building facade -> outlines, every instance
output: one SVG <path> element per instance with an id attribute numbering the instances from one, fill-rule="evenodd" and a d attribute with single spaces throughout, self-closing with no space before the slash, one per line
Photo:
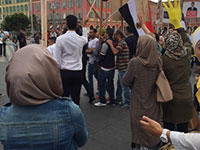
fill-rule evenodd
<path id="1" fill-rule="evenodd" d="M 29 8 L 29 0 L 0 0 L 0 24 L 7 15 L 11 15 L 15 13 L 22 13 L 28 16 L 28 18 L 30 14 L 29 11 L 30 13 Z"/>

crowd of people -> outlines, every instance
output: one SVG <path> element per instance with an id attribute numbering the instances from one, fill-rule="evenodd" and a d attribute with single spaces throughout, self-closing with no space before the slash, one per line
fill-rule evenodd
<path id="1" fill-rule="evenodd" d="M 114 31 L 110 28 L 99 30 L 91 27 L 88 34 L 86 26 L 89 19 L 84 19 L 81 25 L 77 20 L 77 16 L 71 15 L 66 17 L 67 30 L 57 37 L 53 36 L 49 37 L 49 45 L 47 49 L 37 43 L 26 46 L 26 42 L 22 42 L 21 49 L 17 51 L 12 58 L 6 70 L 6 76 L 7 92 L 11 102 L 0 108 L 0 138 L 5 150 L 24 149 L 58 149 L 75 150 L 87 143 L 88 133 L 82 112 L 79 107 L 81 86 L 83 85 L 86 89 L 89 103 L 97 107 L 104 107 L 108 105 L 114 106 L 119 105 L 123 108 L 130 108 L 130 112 L 132 143 L 132 150 L 155 150 L 159 149 L 162 143 L 172 142 L 176 149 L 187 150 L 187 149 L 196 150 L 200 149 L 200 145 L 198 141 L 200 134 L 188 134 L 188 125 L 193 116 L 194 101 L 197 111 L 200 111 L 200 95 L 198 95 L 200 87 L 200 68 L 196 68 L 195 75 L 197 82 L 194 86 L 194 94 L 192 97 L 192 90 L 190 82 L 191 65 L 190 61 L 193 50 L 200 61 L 200 28 L 195 31 L 192 40 L 187 34 L 180 23 L 181 17 L 180 3 L 175 0 L 174 5 L 169 1 L 169 7 L 163 4 L 169 15 L 169 19 L 174 28 L 159 34 L 154 34 L 149 31 L 145 24 L 141 14 L 138 15 L 138 24 L 146 34 L 139 37 L 135 36 L 130 27 L 126 27 L 125 34 L 119 30 Z M 158 80 L 163 81 L 159 78 L 159 74 L 164 73 L 173 93 L 173 97 L 169 102 L 163 103 L 158 102 L 157 90 L 158 88 L 156 84 Z M 26 41 L 25 34 L 22 30 L 17 38 L 21 41 Z M 115 70 L 118 71 L 117 85 L 114 85 L 114 78 Z M 88 81 L 86 77 L 86 69 L 88 61 Z M 94 77 L 97 82 L 97 89 L 94 88 Z M 110 97 L 106 99 L 106 91 Z M 115 94 L 114 92 L 115 86 L 117 89 Z M 97 97 L 94 96 L 97 91 Z M 163 122 L 163 128 L 160 126 Z"/>

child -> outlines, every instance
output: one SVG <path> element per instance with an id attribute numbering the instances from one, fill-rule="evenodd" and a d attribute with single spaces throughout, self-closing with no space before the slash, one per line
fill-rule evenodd
<path id="1" fill-rule="evenodd" d="M 16 52 L 18 48 L 17 42 L 17 39 L 14 35 L 13 40 L 13 47 Z"/>
<path id="2" fill-rule="evenodd" d="M 194 101 L 197 112 L 200 118 L 200 105 L 197 99 L 196 94 L 198 90 L 197 87 L 197 82 L 194 86 L 193 92 L 194 94 Z M 194 73 L 195 73 L 195 80 L 198 82 L 200 74 L 200 67 L 197 67 L 197 68 Z"/>

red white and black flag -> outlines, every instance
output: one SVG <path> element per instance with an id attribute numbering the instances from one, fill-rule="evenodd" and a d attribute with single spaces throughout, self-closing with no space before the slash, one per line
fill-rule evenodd
<path id="1" fill-rule="evenodd" d="M 140 28 L 139 30 L 136 26 L 137 20 L 138 20 L 137 15 L 138 13 L 142 13 L 144 17 L 145 21 L 145 23 L 148 29 L 152 32 L 153 32 L 153 26 L 151 20 L 151 14 L 150 7 L 148 3 L 148 0 L 129 0 L 128 2 L 119 9 L 119 11 L 121 15 L 131 28 L 133 33 L 137 36 L 141 36 L 141 35 L 145 34 L 143 30 Z"/>

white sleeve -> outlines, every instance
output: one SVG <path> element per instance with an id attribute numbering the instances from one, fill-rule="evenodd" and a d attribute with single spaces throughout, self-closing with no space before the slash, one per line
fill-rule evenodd
<path id="1" fill-rule="evenodd" d="M 61 65 L 62 59 L 61 61 L 62 57 L 61 58 L 62 54 L 62 46 L 60 41 L 59 38 L 56 42 L 54 54 L 54 57 L 60 67 L 61 67 Z"/>
<path id="2" fill-rule="evenodd" d="M 88 37 L 87 28 L 85 27 L 83 27 L 83 36 L 82 36 L 84 39 L 84 46 L 88 41 Z"/>
<path id="3" fill-rule="evenodd" d="M 176 150 L 200 150 L 200 133 L 188 133 L 186 134 L 184 133 L 171 131 L 170 134 L 170 138 L 172 143 Z"/>

